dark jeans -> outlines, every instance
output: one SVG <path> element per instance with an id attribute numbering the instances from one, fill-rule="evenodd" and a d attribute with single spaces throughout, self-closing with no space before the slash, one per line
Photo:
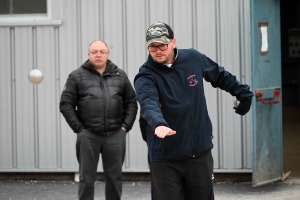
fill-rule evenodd
<path id="1" fill-rule="evenodd" d="M 184 200 L 214 200 L 213 183 L 212 177 L 213 175 L 213 159 L 210 151 L 202 155 L 196 157 L 173 161 L 151 161 L 152 180 L 154 185 L 154 195 L 156 200 L 165 200 L 169 199 L 176 200 L 181 200 L 184 193 Z"/>
<path id="2" fill-rule="evenodd" d="M 79 173 L 80 175 L 79 180 L 78 196 L 79 200 L 94 200 L 94 184 L 96 176 L 98 163 L 100 154 L 101 154 L 102 158 L 104 174 L 105 178 L 105 196 L 107 200 L 120 200 L 122 192 L 122 167 L 124 160 L 125 156 L 126 144 L 125 140 L 126 136 L 126 132 L 121 129 L 110 135 L 100 135 L 94 134 L 87 130 L 84 130 L 77 135 L 76 149 L 77 157 L 79 164 Z"/>

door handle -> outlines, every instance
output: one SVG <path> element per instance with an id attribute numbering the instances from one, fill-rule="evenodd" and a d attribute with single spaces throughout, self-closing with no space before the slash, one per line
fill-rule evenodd
<path id="1" fill-rule="evenodd" d="M 275 101 L 271 100 L 273 101 L 265 101 L 263 96 L 263 92 L 257 91 L 255 92 L 256 96 L 260 99 L 263 104 L 268 105 L 266 104 L 271 104 L 280 103 L 280 93 L 279 91 L 275 89 L 274 92 L 274 97 L 277 97 L 277 100 Z"/>

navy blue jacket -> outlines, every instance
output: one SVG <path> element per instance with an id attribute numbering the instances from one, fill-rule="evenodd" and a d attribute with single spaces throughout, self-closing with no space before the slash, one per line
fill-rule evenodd
<path id="1" fill-rule="evenodd" d="M 203 78 L 212 85 L 228 92 L 233 96 L 240 100 L 253 96 L 253 92 L 249 91 L 250 87 L 237 81 L 236 77 L 207 57 L 194 49 L 175 49 L 176 59 L 170 68 L 164 65 L 154 62 L 150 54 L 147 61 L 141 66 L 139 71 L 134 80 L 134 84 L 137 95 L 137 99 L 141 107 L 140 114 L 148 123 L 147 129 L 147 141 L 150 159 L 151 161 L 162 160 L 177 160 L 197 156 L 202 154 L 213 148 L 212 137 L 212 125 L 208 114 L 203 84 Z M 177 132 L 175 135 L 167 136 L 163 139 L 157 137 L 154 133 L 155 128 L 162 125 L 169 127 Z"/>

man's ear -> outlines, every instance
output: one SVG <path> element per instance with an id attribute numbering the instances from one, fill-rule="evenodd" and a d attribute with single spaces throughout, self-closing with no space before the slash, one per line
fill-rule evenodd
<path id="1" fill-rule="evenodd" d="M 172 40 L 173 48 L 177 47 L 176 46 L 176 38 L 173 38 Z"/>

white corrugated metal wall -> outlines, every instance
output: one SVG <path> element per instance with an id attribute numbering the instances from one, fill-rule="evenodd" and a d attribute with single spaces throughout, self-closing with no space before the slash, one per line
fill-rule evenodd
<path id="1" fill-rule="evenodd" d="M 87 1 L 79 0 L 48 0 L 48 15 L 44 18 L 28 16 L 24 17 L 7 17 L 0 16 L 0 86 L 1 90 L 0 103 L 0 172 L 78 172 L 78 166 L 75 154 L 75 146 L 76 136 L 71 130 L 59 112 L 58 108 L 61 91 L 70 72 L 78 67 L 86 60 L 89 43 L 95 39 L 103 39 L 108 45 L 111 53 L 109 58 L 120 67 L 125 70 L 132 81 L 140 66 L 146 60 L 147 52 L 145 45 L 145 32 L 149 25 L 156 21 L 162 21 L 169 24 L 173 28 L 179 49 L 192 47 L 204 53 L 234 74 L 243 82 L 250 84 L 251 77 L 250 48 L 250 9 L 249 0 L 154 0 L 91 0 Z M 251 172 L 251 152 L 252 142 L 251 113 L 243 117 L 235 114 L 232 108 L 235 98 L 229 94 L 214 88 L 209 84 L 205 82 L 205 88 L 208 107 L 214 130 L 214 145 L 215 172 Z M 149 171 L 147 161 L 147 148 L 141 137 L 137 119 L 134 127 L 127 135 L 127 149 L 124 172 L 144 172 Z M 34 86 L 28 82 L 28 73 L 35 68 L 40 69 L 44 75 L 44 80 L 39 86 Z M 102 163 L 100 162 L 98 171 L 102 171 Z"/>

